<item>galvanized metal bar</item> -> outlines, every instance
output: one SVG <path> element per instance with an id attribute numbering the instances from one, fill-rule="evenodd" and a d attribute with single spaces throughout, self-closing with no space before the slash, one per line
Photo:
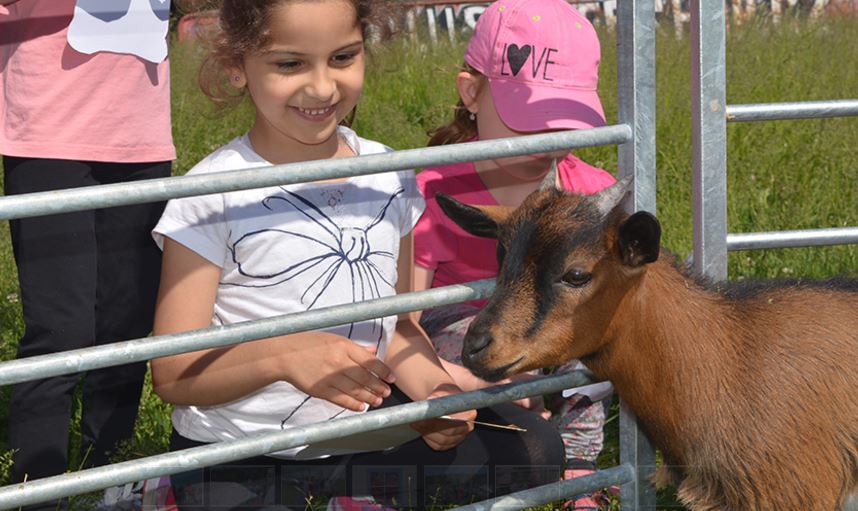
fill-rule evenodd
<path id="1" fill-rule="evenodd" d="M 621 507 L 623 510 L 648 511 L 656 509 L 656 491 L 650 477 L 656 468 L 655 449 L 646 435 L 641 431 L 635 415 L 624 401 L 620 400 L 620 436 L 619 440 L 620 454 L 620 464 L 634 466 L 635 474 L 631 482 L 620 486 Z"/>
<path id="2" fill-rule="evenodd" d="M 595 472 L 594 474 L 557 482 L 464 506 L 453 508 L 447 511 L 488 511 L 498 509 L 509 511 L 519 510 L 532 507 L 539 506 L 566 499 L 573 495 L 591 491 L 617 484 L 626 483 L 634 479 L 634 468 L 627 464 L 624 464 Z"/>
<path id="3" fill-rule="evenodd" d="M 174 334 L 143 338 L 52 354 L 25 358 L 0 363 L 0 386 L 134 362 L 144 361 L 160 357 L 215 347 L 220 347 L 265 338 L 312 330 L 437 306 L 488 297 L 494 289 L 494 279 L 477 281 L 359 302 L 228 325 L 195 330 Z"/>
<path id="4" fill-rule="evenodd" d="M 727 278 L 727 262 L 726 137 L 726 56 L 725 2 L 721 0 L 692 0 L 690 5 L 691 21 L 692 150 L 693 246 L 693 263 L 696 270 L 716 281 L 723 280 Z"/>
<path id="5" fill-rule="evenodd" d="M 484 407 L 533 395 L 549 393 L 590 383 L 589 378 L 580 371 L 487 388 L 431 400 L 415 402 L 357 415 L 280 431 L 260 434 L 252 437 L 218 443 L 85 470 L 68 474 L 39 479 L 0 488 L 0 509 L 7 509 L 56 499 L 159 476 L 174 474 L 296 447 L 368 431 L 396 426 L 469 409 Z"/>
<path id="6" fill-rule="evenodd" d="M 628 211 L 646 210 L 656 214 L 656 171 L 655 122 L 656 118 L 655 97 L 655 14 L 650 1 L 618 1 L 617 8 L 618 122 L 632 126 L 633 140 L 618 146 L 619 176 L 634 175 L 634 187 L 632 195 L 624 205 Z M 635 476 L 621 486 L 621 504 L 624 511 L 655 508 L 655 492 L 651 482 L 643 477 L 639 467 L 655 465 L 655 452 L 649 443 L 637 424 L 634 414 L 626 407 L 621 407 L 621 463 L 634 468 Z"/>
<path id="7" fill-rule="evenodd" d="M 342 177 L 350 177 L 420 167 L 535 153 L 600 145 L 617 144 L 631 140 L 630 126 L 616 125 L 584 130 L 576 130 L 406 150 L 347 158 L 320 160 L 200 175 L 175 177 L 10 196 L 0 198 L 0 219 L 20 218 L 166 200 L 173 198 L 284 185 Z"/>
<path id="8" fill-rule="evenodd" d="M 849 99 L 847 100 L 835 100 L 815 101 L 772 103 L 727 105 L 726 121 L 731 122 L 762 121 L 796 119 L 823 118 L 853 116 L 858 116 L 858 99 Z"/>
<path id="9" fill-rule="evenodd" d="M 620 176 L 634 175 L 634 187 L 628 209 L 634 211 L 645 210 L 656 214 L 656 164 L 655 125 L 656 119 L 655 96 L 655 15 L 651 2 L 639 1 L 617 2 L 618 122 L 631 126 L 633 136 L 631 140 L 618 146 L 618 164 Z"/>
<path id="10" fill-rule="evenodd" d="M 849 244 L 858 244 L 858 227 L 848 227 L 844 228 L 834 228 L 799 230 L 744 233 L 732 233 L 727 235 L 727 247 L 729 251 L 788 248 Z"/>

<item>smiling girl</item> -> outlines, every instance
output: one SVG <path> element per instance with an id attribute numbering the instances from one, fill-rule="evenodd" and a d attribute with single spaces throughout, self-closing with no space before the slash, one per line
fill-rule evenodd
<path id="1" fill-rule="evenodd" d="M 407 237 L 425 207 L 412 171 L 388 173 L 171 200 L 153 235 L 163 250 L 163 267 L 154 330 L 160 335 L 240 322 L 394 295 L 401 240 Z M 392 316 L 152 360 L 154 389 L 165 401 L 175 404 L 171 449 L 180 449 L 359 414 L 368 409 L 462 392 L 443 368 L 423 332 L 410 321 Z M 212 59 L 238 94 L 249 96 L 257 112 L 250 131 L 211 153 L 188 173 L 203 174 L 270 165 L 387 152 L 387 146 L 362 138 L 342 124 L 357 104 L 363 90 L 366 35 L 376 8 L 370 0 L 225 0 L 220 15 L 221 34 Z M 508 405 L 453 415 L 457 420 L 429 420 L 413 424 L 413 440 L 389 440 L 394 447 L 380 451 L 360 445 L 337 449 L 305 446 L 173 478 L 178 504 L 243 509 L 251 504 L 305 506 L 305 499 L 338 495 L 333 506 L 367 505 L 368 496 L 418 506 L 437 501 L 436 489 L 448 486 L 444 477 L 461 476 L 463 467 L 476 479 L 465 498 L 488 497 L 497 465 L 548 465 L 532 483 L 540 484 L 557 478 L 563 461 L 560 437 L 536 414 Z M 529 431 L 474 430 L 466 420 L 477 419 L 524 427 Z M 221 98 L 216 86 L 205 88 Z"/>

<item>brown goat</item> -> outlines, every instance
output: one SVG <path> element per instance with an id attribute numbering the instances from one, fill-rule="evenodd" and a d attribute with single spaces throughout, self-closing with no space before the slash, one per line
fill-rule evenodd
<path id="1" fill-rule="evenodd" d="M 581 196 L 552 189 L 535 192 L 517 209 L 465 205 L 439 193 L 437 198 L 445 213 L 469 233 L 498 240 L 499 273 L 496 291 L 482 313 L 473 322 L 464 341 L 462 361 L 474 374 L 492 382 L 518 372 L 558 364 L 573 358 L 581 359 L 599 378 L 610 380 L 679 479 L 678 498 L 692 510 L 750 510 L 771 511 L 838 510 L 858 487 L 858 280 L 742 282 L 711 285 L 676 267 L 674 258 L 660 248 L 660 226 L 654 215 L 642 211 L 628 216 L 618 205 L 630 184 L 623 180 L 596 196 Z"/>

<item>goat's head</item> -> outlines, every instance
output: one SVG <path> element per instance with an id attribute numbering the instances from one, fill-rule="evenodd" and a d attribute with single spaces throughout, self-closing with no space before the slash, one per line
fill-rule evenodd
<path id="1" fill-rule="evenodd" d="M 517 210 L 495 206 L 469 206 L 442 194 L 436 196 L 443 211 L 466 231 L 478 236 L 498 239 L 499 272 L 496 289 L 488 304 L 471 325 L 464 340 L 462 361 L 476 375 L 491 382 L 530 369 L 555 365 L 593 353 L 603 344 L 616 308 L 647 264 L 656 260 L 659 254 L 660 226 L 653 214 L 641 212 L 628 216 L 617 206 L 630 187 L 631 179 L 627 178 L 595 195 L 587 196 L 559 191 L 554 186 L 532 193 Z"/>

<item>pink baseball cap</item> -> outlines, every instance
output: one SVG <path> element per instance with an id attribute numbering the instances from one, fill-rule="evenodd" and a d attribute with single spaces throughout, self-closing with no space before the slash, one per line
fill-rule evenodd
<path id="1" fill-rule="evenodd" d="M 504 123 L 515 131 L 540 131 L 550 129 L 575 129 L 605 126 L 604 112 L 597 91 L 600 44 L 593 26 L 579 11 L 563 0 L 498 0 L 487 7 L 479 18 L 464 57 L 467 63 L 487 77 L 497 112 Z"/>

